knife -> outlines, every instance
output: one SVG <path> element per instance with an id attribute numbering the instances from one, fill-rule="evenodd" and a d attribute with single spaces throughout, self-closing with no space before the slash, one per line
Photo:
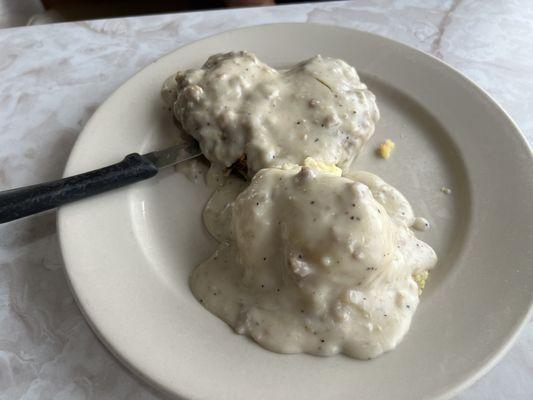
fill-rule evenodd
<path id="1" fill-rule="evenodd" d="M 62 205 L 82 199 L 140 181 L 148 179 L 156 175 L 160 169 L 200 156 L 201 151 L 197 142 L 193 142 L 173 146 L 166 149 L 141 155 L 137 153 L 128 154 L 121 162 L 88 172 L 54 181 L 39 184 L 0 192 L 0 223 L 4 223 L 58 207 Z"/>

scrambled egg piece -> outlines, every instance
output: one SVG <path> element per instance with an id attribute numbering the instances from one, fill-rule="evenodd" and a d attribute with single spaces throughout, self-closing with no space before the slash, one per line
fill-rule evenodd
<path id="1" fill-rule="evenodd" d="M 307 157 L 304 161 L 303 166 L 305 166 L 326 172 L 337 176 L 341 176 L 342 174 L 342 170 L 334 164 L 326 163 L 322 161 L 318 160 L 315 160 L 315 159 L 311 157 Z"/>
<path id="2" fill-rule="evenodd" d="M 379 146 L 378 151 L 379 155 L 383 158 L 386 159 L 390 158 L 391 153 L 395 146 L 395 144 L 392 140 L 388 139 L 386 139 L 386 141 Z"/>
<path id="3" fill-rule="evenodd" d="M 307 167 L 324 172 L 338 176 L 342 176 L 342 170 L 334 164 L 330 163 L 326 163 L 320 160 L 317 160 L 311 157 L 307 157 L 301 165 L 291 163 L 287 163 L 283 164 L 280 168 L 284 170 L 289 170 L 298 169 L 298 170 L 302 167 Z"/>
<path id="4" fill-rule="evenodd" d="M 418 291 L 420 296 L 425 286 L 425 283 L 427 279 L 429 274 L 429 270 L 423 270 L 425 271 L 415 272 L 412 276 L 413 278 L 417 284 L 419 289 Z"/>

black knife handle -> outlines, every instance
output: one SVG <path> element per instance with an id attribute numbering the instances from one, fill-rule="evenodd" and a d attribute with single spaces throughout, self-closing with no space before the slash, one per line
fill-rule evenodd
<path id="1" fill-rule="evenodd" d="M 75 201 L 152 177 L 157 174 L 158 170 L 150 161 L 137 153 L 133 153 L 126 156 L 121 162 L 96 170 L 58 180 L 30 186 L 0 192 L 0 223 L 4 223 L 47 210 Z"/>

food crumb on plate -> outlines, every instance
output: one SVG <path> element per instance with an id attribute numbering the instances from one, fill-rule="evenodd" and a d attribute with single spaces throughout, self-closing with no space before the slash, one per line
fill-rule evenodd
<path id="1" fill-rule="evenodd" d="M 381 157 L 385 159 L 389 159 L 391 155 L 391 153 L 395 146 L 395 144 L 392 140 L 388 139 L 386 139 L 379 147 L 378 149 L 378 153 Z"/>

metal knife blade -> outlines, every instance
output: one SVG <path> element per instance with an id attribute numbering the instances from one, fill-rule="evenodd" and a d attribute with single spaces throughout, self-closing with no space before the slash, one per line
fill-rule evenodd
<path id="1" fill-rule="evenodd" d="M 165 168 L 198 156 L 202 154 L 198 142 L 194 141 L 180 144 L 158 151 L 151 152 L 141 156 L 151 161 L 150 162 L 159 169 Z"/>

